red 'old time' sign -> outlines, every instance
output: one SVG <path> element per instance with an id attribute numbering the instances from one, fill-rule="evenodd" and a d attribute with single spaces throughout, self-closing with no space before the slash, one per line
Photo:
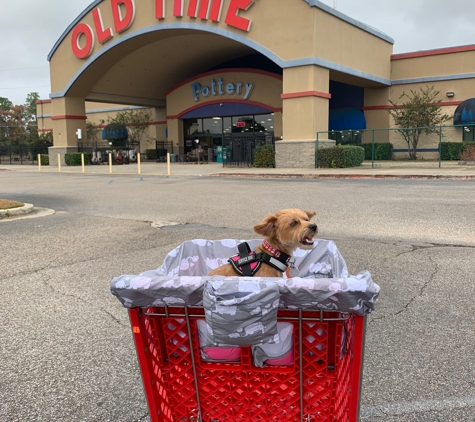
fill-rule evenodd
<path id="1" fill-rule="evenodd" d="M 110 7 L 113 15 L 113 28 L 104 26 L 100 7 L 95 8 L 92 12 L 94 28 L 85 23 L 80 23 L 73 28 L 71 43 L 72 49 L 77 58 L 84 59 L 89 57 L 94 48 L 95 40 L 103 44 L 114 37 L 114 31 L 118 34 L 127 30 L 132 24 L 135 18 L 136 7 L 135 0 L 109 0 Z M 185 16 L 206 21 L 220 22 L 223 8 L 223 0 L 173 0 L 172 16 L 179 20 Z M 251 29 L 251 20 L 239 16 L 240 10 L 248 10 L 256 0 L 230 0 L 228 8 L 225 14 L 225 23 L 229 26 L 247 32 Z M 165 7 L 165 0 L 155 0 L 155 19 L 160 20 L 166 19 L 168 12 Z"/>

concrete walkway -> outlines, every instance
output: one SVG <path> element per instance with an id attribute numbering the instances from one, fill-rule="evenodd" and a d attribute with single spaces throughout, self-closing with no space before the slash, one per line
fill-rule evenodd
<path id="1" fill-rule="evenodd" d="M 453 161 L 447 161 L 441 162 L 441 167 L 437 161 L 419 161 L 415 162 L 401 161 L 384 161 L 374 162 L 374 168 L 371 161 L 365 161 L 362 166 L 356 167 L 339 169 L 317 168 L 269 168 L 223 167 L 221 163 L 189 164 L 171 163 L 169 174 L 167 163 L 143 162 L 140 167 L 140 176 L 211 176 L 234 177 L 304 178 L 413 178 L 448 179 L 470 179 L 475 180 L 475 165 L 461 165 Z M 113 165 L 111 169 L 108 165 L 94 165 L 85 166 L 84 174 L 107 174 L 124 175 L 139 175 L 138 165 L 134 163 L 127 165 Z M 14 165 L 0 164 L 0 171 L 31 172 L 39 172 L 38 165 Z M 62 166 L 61 172 L 71 174 L 82 174 L 82 167 L 74 167 Z M 58 173 L 58 166 L 42 166 L 41 172 Z"/>

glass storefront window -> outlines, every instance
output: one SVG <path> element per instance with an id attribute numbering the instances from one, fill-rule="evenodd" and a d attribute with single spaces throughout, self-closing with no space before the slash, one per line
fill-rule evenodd
<path id="1" fill-rule="evenodd" d="M 239 133 L 250 134 L 248 133 L 264 134 L 269 133 L 273 134 L 274 130 L 274 113 L 259 115 L 250 115 L 231 117 L 216 117 L 200 119 L 188 119 L 184 120 L 184 128 L 185 136 L 204 135 L 208 134 L 213 135 L 229 135 L 232 133 Z"/>
<path id="2" fill-rule="evenodd" d="M 192 135 L 196 133 L 201 133 L 203 132 L 202 123 L 202 119 L 188 119 L 184 121 L 184 131 L 186 135 Z"/>
<path id="3" fill-rule="evenodd" d="M 232 118 L 230 117 L 225 117 L 221 120 L 223 120 L 223 134 L 231 134 L 232 130 Z"/>
<path id="4" fill-rule="evenodd" d="M 254 116 L 244 116 L 240 117 L 234 117 L 232 118 L 233 122 L 232 131 L 234 133 L 250 133 L 254 132 L 254 125 L 255 121 L 253 117 Z"/>
<path id="5" fill-rule="evenodd" d="M 212 117 L 214 118 L 209 118 L 203 119 L 203 129 L 204 133 L 209 134 L 222 134 L 223 129 L 222 126 L 222 118 L 218 117 Z"/>
<path id="6" fill-rule="evenodd" d="M 255 120 L 257 124 L 256 132 L 274 132 L 274 113 L 270 113 L 272 114 L 257 115 L 255 116 Z"/>

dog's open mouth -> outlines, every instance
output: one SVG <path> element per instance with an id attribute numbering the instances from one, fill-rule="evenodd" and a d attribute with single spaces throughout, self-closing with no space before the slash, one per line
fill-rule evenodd
<path id="1" fill-rule="evenodd" d="M 313 243 L 313 239 L 307 236 L 306 236 L 300 240 L 300 243 L 306 246 L 312 246 L 314 242 Z"/>

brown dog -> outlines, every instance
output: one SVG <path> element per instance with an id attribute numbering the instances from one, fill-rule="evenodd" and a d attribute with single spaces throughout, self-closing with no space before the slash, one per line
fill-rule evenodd
<path id="1" fill-rule="evenodd" d="M 298 209 L 286 209 L 276 212 L 278 213 L 268 215 L 261 223 L 254 226 L 254 231 L 266 239 L 253 250 L 258 254 L 265 254 L 267 259 L 270 256 L 280 261 L 282 264 L 277 263 L 277 268 L 264 261 L 254 276 L 269 277 L 281 277 L 285 267 L 290 265 L 290 258 L 297 248 L 306 249 L 312 249 L 313 245 L 313 239 L 316 235 L 318 231 L 317 225 L 309 220 L 317 214 L 312 211 L 306 211 Z M 237 276 L 239 275 L 231 264 L 226 264 L 208 273 L 209 276 L 219 275 L 230 276 Z M 284 264 L 285 260 L 287 265 Z"/>

